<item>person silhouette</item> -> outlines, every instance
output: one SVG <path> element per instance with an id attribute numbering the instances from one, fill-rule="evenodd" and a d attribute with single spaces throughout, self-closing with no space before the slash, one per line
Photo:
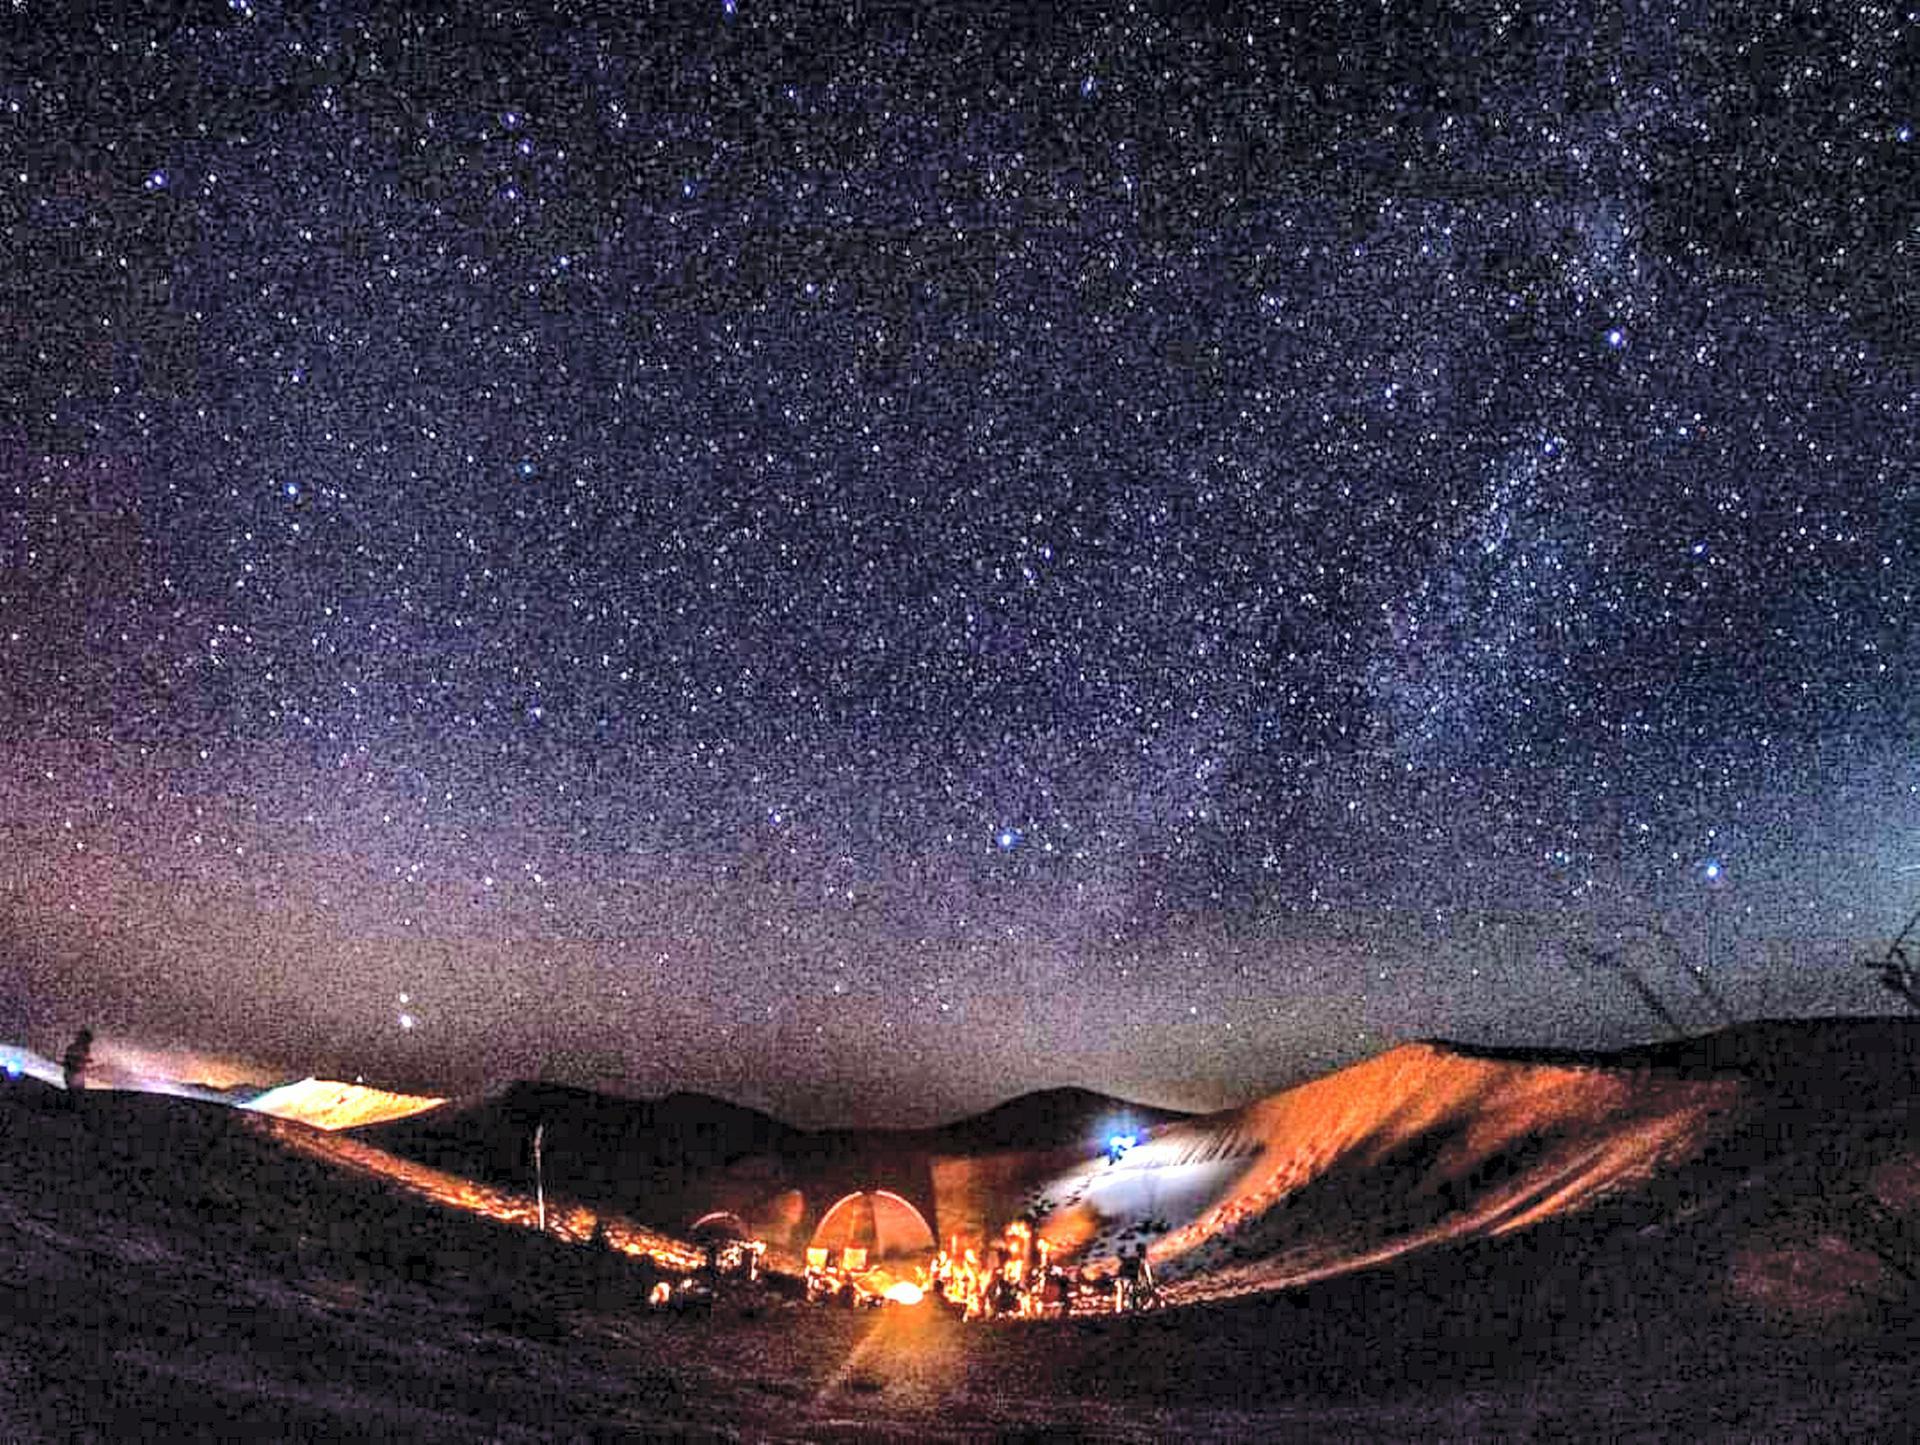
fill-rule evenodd
<path id="1" fill-rule="evenodd" d="M 88 1071 L 90 1067 L 93 1036 L 91 1029 L 83 1026 L 70 1043 L 63 1057 L 63 1081 L 69 1097 L 69 1103 L 78 1108 L 80 1094 L 86 1089 Z"/>

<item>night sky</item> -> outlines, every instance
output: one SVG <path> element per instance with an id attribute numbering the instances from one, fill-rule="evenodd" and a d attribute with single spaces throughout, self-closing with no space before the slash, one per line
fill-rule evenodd
<path id="1" fill-rule="evenodd" d="M 15 4 L 0 19 L 0 1036 L 57 1051 L 74 1028 L 258 1066 L 449 1091 L 534 1075 L 645 1094 L 705 1088 L 799 1121 L 927 1122 L 1060 1082 L 1189 1107 L 1228 1104 L 1415 1036 L 1606 1045 L 1749 1017 L 1891 1006 L 1856 960 L 1898 928 L 1920 892 L 1920 12 L 1906 5 L 1187 6 L 624 5 Z"/>

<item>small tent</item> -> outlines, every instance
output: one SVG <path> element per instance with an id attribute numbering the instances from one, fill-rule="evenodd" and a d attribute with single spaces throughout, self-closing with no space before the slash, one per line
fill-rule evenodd
<path id="1" fill-rule="evenodd" d="M 710 1242 L 724 1244 L 748 1241 L 753 1237 L 745 1222 L 737 1215 L 729 1211 L 715 1211 L 702 1216 L 691 1225 L 688 1236 L 695 1243 L 703 1246 Z"/>

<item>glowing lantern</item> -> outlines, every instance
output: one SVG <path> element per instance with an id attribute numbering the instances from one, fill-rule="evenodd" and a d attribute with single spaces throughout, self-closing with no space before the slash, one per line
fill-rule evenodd
<path id="1" fill-rule="evenodd" d="M 904 1305 L 916 1305 L 922 1302 L 924 1295 L 922 1289 L 911 1281 L 902 1280 L 894 1284 L 885 1291 L 883 1298 L 892 1303 Z"/>

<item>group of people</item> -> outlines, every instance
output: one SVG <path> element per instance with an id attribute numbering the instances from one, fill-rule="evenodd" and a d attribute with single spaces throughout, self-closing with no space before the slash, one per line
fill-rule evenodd
<path id="1" fill-rule="evenodd" d="M 856 1283 L 867 1269 L 867 1251 L 863 1248 L 852 1247 L 841 1250 L 837 1262 L 828 1249 L 816 1246 L 808 1249 L 804 1277 L 805 1297 L 808 1303 L 835 1305 L 851 1308 L 880 1303 L 880 1295 L 860 1289 Z"/>
<path id="2" fill-rule="evenodd" d="M 709 1236 L 703 1242 L 703 1261 L 701 1275 L 710 1285 L 717 1286 L 723 1278 L 737 1278 L 748 1283 L 757 1282 L 760 1276 L 761 1260 L 767 1246 L 763 1240 L 729 1240 Z"/>
<path id="3" fill-rule="evenodd" d="M 1066 1317 L 1078 1312 L 1135 1312 L 1151 1307 L 1158 1299 L 1145 1243 L 1122 1246 L 1116 1272 L 1089 1267 L 1071 1268 L 1056 1256 L 1055 1248 L 1026 1220 L 1017 1220 L 983 1252 L 953 1241 L 917 1271 L 912 1282 L 926 1295 L 967 1320 Z M 809 1249 L 804 1281 L 808 1302 L 854 1308 L 880 1304 L 885 1296 L 873 1286 L 864 1249 L 844 1249 L 836 1259 L 826 1248 Z"/>
<path id="4" fill-rule="evenodd" d="M 1144 1243 L 1121 1248 L 1118 1273 L 1110 1275 L 1086 1269 L 1072 1269 L 1055 1257 L 1053 1246 L 1025 1219 L 1008 1224 L 1001 1240 L 987 1247 L 984 1260 L 974 1249 L 954 1246 L 937 1254 L 926 1272 L 929 1292 L 968 1319 L 1068 1317 L 1078 1308 L 1127 1312 L 1146 1308 L 1155 1300 L 1152 1273 Z"/>
<path id="5" fill-rule="evenodd" d="M 968 1319 L 1004 1317 L 1036 1317 L 1044 1313 L 1071 1313 L 1073 1283 L 1064 1267 L 1050 1259 L 1051 1245 L 1023 1219 L 1008 1226 L 1001 1241 L 987 1246 L 984 1260 L 974 1248 L 959 1249 L 957 1244 L 936 1254 L 927 1271 L 929 1292 Z"/>

